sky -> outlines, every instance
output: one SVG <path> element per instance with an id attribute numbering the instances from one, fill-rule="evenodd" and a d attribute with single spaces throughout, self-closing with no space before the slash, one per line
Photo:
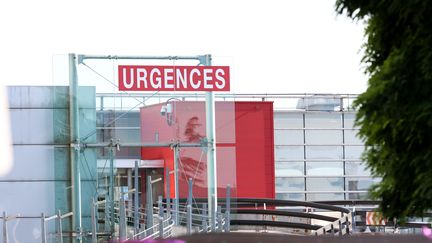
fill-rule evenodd
<path id="1" fill-rule="evenodd" d="M 229 65 L 231 70 L 231 93 L 332 93 L 357 94 L 365 91 L 367 87 L 367 77 L 360 61 L 362 56 L 361 47 L 364 40 L 364 24 L 336 14 L 334 10 L 335 0 L 312 0 L 296 1 L 256 0 L 244 1 L 222 0 L 215 1 L 199 0 L 162 0 L 156 1 L 138 0 L 113 1 L 109 0 L 76 1 L 54 0 L 16 0 L 0 2 L 0 43 L 1 63 L 0 82 L 6 85 L 48 85 L 53 84 L 54 69 L 61 65 L 54 61 L 56 56 L 69 53 L 107 55 L 193 55 L 212 54 L 214 65 Z"/>

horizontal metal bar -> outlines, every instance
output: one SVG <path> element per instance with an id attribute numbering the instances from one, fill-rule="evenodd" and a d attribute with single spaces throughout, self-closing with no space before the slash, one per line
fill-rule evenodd
<path id="1" fill-rule="evenodd" d="M 7 216 L 5 220 L 7 221 L 12 220 L 19 218 L 23 218 L 19 215 L 21 214 L 16 214 L 18 215 Z"/>
<path id="2" fill-rule="evenodd" d="M 61 215 L 61 219 L 72 216 L 73 214 L 73 212 L 68 212 L 70 213 L 67 213 L 63 215 Z"/>
<path id="3" fill-rule="evenodd" d="M 314 131 L 338 131 L 349 130 L 358 131 L 361 129 L 357 128 L 274 128 L 275 131 L 304 131 L 302 130 L 309 131 L 307 130 Z"/>
<path id="4" fill-rule="evenodd" d="M 350 190 L 346 190 L 344 191 L 276 191 L 276 193 L 284 193 L 289 194 L 294 193 L 307 194 L 311 194 L 328 193 L 364 193 L 369 191 L 367 190 L 359 190 L 353 191 L 355 190 L 349 191 Z"/>
<path id="5" fill-rule="evenodd" d="M 300 144 L 274 144 L 275 147 L 284 147 L 301 146 L 330 146 L 339 147 L 343 146 L 347 147 L 351 146 L 355 147 L 353 146 L 359 147 L 357 146 L 362 146 L 366 147 L 365 144 L 332 144 L 302 144 L 298 143 Z"/>
<path id="6" fill-rule="evenodd" d="M 281 163 L 300 162 L 311 162 L 315 163 L 320 162 L 340 162 L 353 163 L 364 162 L 363 160 L 359 159 L 352 159 L 347 158 L 343 159 L 302 159 L 284 160 L 275 160 L 275 163 Z"/>
<path id="7" fill-rule="evenodd" d="M 277 176 L 274 178 L 366 178 L 375 179 L 370 175 L 295 175 L 291 176 L 287 175 L 288 176 Z"/>
<path id="8" fill-rule="evenodd" d="M 404 223 L 399 223 L 399 225 L 397 226 L 402 227 L 417 228 L 430 227 L 432 226 L 431 223 L 427 222 L 408 222 Z M 362 221 L 357 221 L 356 224 L 358 226 L 366 226 L 366 222 Z M 394 226 L 394 223 L 390 221 L 388 221 L 385 226 Z M 377 225 L 375 226 L 379 226 L 381 225 Z"/>
<path id="9" fill-rule="evenodd" d="M 29 182 L 27 183 L 34 182 L 68 182 L 71 180 L 63 179 L 13 179 L 8 179 L 4 180 L 0 180 L 0 183 L 6 183 L 4 182 L 11 183 L 18 183 Z M 81 181 L 90 182 L 94 182 L 97 180 L 81 179 Z"/>
<path id="10" fill-rule="evenodd" d="M 230 221 L 231 225 L 244 225 L 265 226 L 281 227 L 288 228 L 296 228 L 314 230 L 321 228 L 321 226 L 317 225 L 307 224 L 301 223 L 285 222 L 275 221 L 255 220 L 232 220 Z"/>
<path id="11" fill-rule="evenodd" d="M 50 217 L 47 217 L 43 220 L 48 221 L 58 218 L 58 216 L 56 215 L 54 215 Z"/>
<path id="12" fill-rule="evenodd" d="M 328 200 L 324 201 L 315 201 L 316 203 L 334 205 L 377 205 L 381 202 L 380 201 L 374 200 Z M 357 206 L 356 207 L 357 209 Z"/>
<path id="13" fill-rule="evenodd" d="M 205 147 L 207 146 L 202 144 L 196 143 L 149 143 L 120 143 L 118 144 L 122 147 L 170 147 L 174 146 L 185 147 Z M 112 147 L 112 143 L 95 143 L 93 144 L 85 144 L 86 147 L 92 148 L 111 147 Z"/>
<path id="14" fill-rule="evenodd" d="M 261 214 L 268 215 L 287 216 L 298 217 L 302 218 L 317 219 L 332 222 L 338 219 L 338 218 L 322 215 L 310 213 L 299 212 L 295 212 L 279 210 L 272 210 L 252 209 L 234 209 L 229 212 L 232 214 Z"/>
<path id="15" fill-rule="evenodd" d="M 157 182 L 162 181 L 162 178 L 158 178 L 156 179 L 151 181 L 152 184 Z"/>
<path id="16" fill-rule="evenodd" d="M 129 190 L 125 192 L 121 192 L 122 196 L 123 195 L 129 194 L 135 192 L 136 189 L 132 189 L 130 190 Z"/>
<path id="17" fill-rule="evenodd" d="M 320 93 L 322 94 L 312 93 L 266 93 L 217 93 L 214 97 L 221 98 L 256 98 L 254 99 L 263 98 L 305 98 L 309 99 L 320 98 L 346 99 L 353 99 L 357 98 L 358 94 L 330 94 Z M 154 97 L 165 97 L 169 98 L 176 97 L 189 97 L 193 98 L 198 97 L 205 98 L 205 93 L 183 93 L 177 92 L 175 93 L 161 93 Z M 117 97 L 130 96 L 123 93 L 96 93 L 96 97 Z M 129 94 L 135 97 L 143 97 L 152 96 L 151 94 L 135 93 Z"/>
<path id="18" fill-rule="evenodd" d="M 314 202 L 305 201 L 287 200 L 276 199 L 254 198 L 231 198 L 231 205 L 242 205 L 246 204 L 250 205 L 255 204 L 262 204 L 266 203 L 267 206 L 293 206 L 308 207 L 320 209 L 324 209 L 333 211 L 337 211 L 345 213 L 349 213 L 350 211 L 348 209 L 341 207 L 331 205 L 314 203 Z M 194 198 L 194 203 L 207 203 L 207 198 Z M 188 200 L 185 198 L 179 198 L 179 202 L 183 204 Z M 219 198 L 217 202 L 225 203 L 226 199 L 224 198 Z"/>
<path id="19" fill-rule="evenodd" d="M 55 110 L 59 109 L 63 110 L 67 110 L 70 108 L 66 107 L 25 107 L 15 106 L 11 106 L 7 108 L 10 110 Z M 79 108 L 82 109 L 89 109 L 93 110 L 97 107 L 92 107 L 94 108 Z"/>
<path id="20" fill-rule="evenodd" d="M 99 59 L 118 60 L 116 59 L 123 60 L 173 60 L 200 60 L 200 56 L 135 56 L 109 55 L 78 55 L 78 59 L 82 60 L 89 59 Z"/>
<path id="21" fill-rule="evenodd" d="M 96 130 L 134 130 L 141 129 L 141 127 L 96 127 Z"/>
<path id="22" fill-rule="evenodd" d="M 70 144 L 47 144 L 31 143 L 15 143 L 11 145 L 16 146 L 47 146 L 64 147 L 70 147 Z"/>

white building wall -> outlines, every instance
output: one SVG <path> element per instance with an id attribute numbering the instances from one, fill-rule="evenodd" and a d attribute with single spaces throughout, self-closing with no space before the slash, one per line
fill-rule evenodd
<path id="1" fill-rule="evenodd" d="M 313 201 L 326 200 L 366 199 L 368 196 L 367 189 L 374 181 L 361 158 L 364 148 L 363 143 L 357 135 L 358 129 L 354 127 L 355 111 L 324 111 L 294 110 L 292 111 L 275 111 L 274 116 L 275 142 L 276 193 L 277 198 L 284 199 Z"/>

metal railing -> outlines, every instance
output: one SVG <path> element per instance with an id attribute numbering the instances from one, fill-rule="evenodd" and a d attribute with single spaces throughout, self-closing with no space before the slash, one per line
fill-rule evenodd
<path id="1" fill-rule="evenodd" d="M 341 236 L 350 234 L 352 231 L 352 227 L 353 223 L 352 222 L 352 218 L 353 218 L 351 213 L 348 213 L 339 219 L 331 223 L 316 230 L 315 230 L 314 234 L 317 235 L 328 234 L 337 235 Z"/>
<path id="2" fill-rule="evenodd" d="M 3 243 L 8 243 L 9 239 L 8 222 L 13 220 L 20 219 L 40 219 L 40 230 L 41 234 L 40 237 L 42 243 L 46 243 L 48 238 L 47 227 L 47 223 L 51 221 L 55 220 L 56 226 L 56 232 L 54 233 L 55 241 L 62 243 L 64 235 L 63 234 L 64 231 L 62 221 L 64 219 L 73 216 L 73 212 L 70 212 L 63 214 L 59 210 L 57 214 L 49 216 L 42 212 L 40 216 L 24 216 L 19 214 L 7 216 L 7 212 L 3 212 L 2 217 L 0 217 L 3 221 L 2 237 Z M 75 235 L 77 236 L 69 235 L 72 237 L 81 237 L 81 235 Z"/>

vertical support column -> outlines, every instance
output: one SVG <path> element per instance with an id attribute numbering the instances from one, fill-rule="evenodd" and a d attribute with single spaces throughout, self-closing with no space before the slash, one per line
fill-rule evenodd
<path id="1" fill-rule="evenodd" d="M 231 195 L 231 188 L 230 184 L 228 184 L 226 190 L 226 201 L 225 222 L 225 232 L 229 232 L 230 230 L 230 213 Z"/>
<path id="2" fill-rule="evenodd" d="M 171 198 L 170 193 L 171 195 L 170 178 L 170 171 L 168 167 L 166 170 L 165 180 L 166 186 L 166 205 L 168 217 L 172 216 L 171 215 Z"/>
<path id="3" fill-rule="evenodd" d="M 100 111 L 103 111 L 104 109 L 104 96 L 100 96 Z"/>
<path id="4" fill-rule="evenodd" d="M 217 176 L 216 149 L 215 116 L 215 109 L 214 92 L 206 92 L 206 125 L 207 147 L 207 175 L 208 197 L 209 217 L 211 226 L 213 230 L 216 223 L 217 192 Z M 211 55 L 205 55 L 204 62 L 203 64 L 206 66 L 211 66 Z"/>
<path id="5" fill-rule="evenodd" d="M 208 225 L 207 221 L 208 223 L 207 214 L 207 204 L 204 203 L 203 205 L 202 212 L 202 222 L 203 232 L 207 233 L 208 231 Z"/>
<path id="6" fill-rule="evenodd" d="M 179 149 L 178 145 L 175 145 L 174 148 L 174 181 L 175 179 L 174 186 L 175 193 L 174 206 L 174 219 L 175 225 L 179 225 L 179 196 L 180 198 L 179 191 L 179 174 L 178 176 L 179 168 L 178 164 L 179 156 Z"/>
<path id="7" fill-rule="evenodd" d="M 345 116 L 343 110 L 341 113 L 342 137 L 342 144 L 343 144 L 342 148 L 343 170 L 343 174 L 344 196 L 344 200 L 347 200 L 349 197 L 347 191 L 346 185 L 348 184 L 346 181 L 346 154 L 345 135 Z M 341 102 L 341 109 L 343 108 L 342 103 L 342 99 Z"/>
<path id="8" fill-rule="evenodd" d="M 97 243 L 97 224 L 96 213 L 97 207 L 95 203 L 94 199 L 92 200 L 91 211 L 91 215 L 92 233 L 92 243 Z"/>
<path id="9" fill-rule="evenodd" d="M 187 233 L 189 236 L 192 232 L 192 209 L 193 191 L 193 185 L 192 178 L 189 178 L 188 181 L 188 190 L 187 207 Z"/>
<path id="10" fill-rule="evenodd" d="M 355 222 L 356 214 L 356 209 L 354 205 L 352 212 L 352 233 L 355 233 L 356 231 L 356 220 Z"/>
<path id="11" fill-rule="evenodd" d="M 120 199 L 119 218 L 119 239 L 121 243 L 124 240 L 126 240 L 126 218 L 125 205 L 125 201 L 123 197 L 123 195 Z"/>
<path id="12" fill-rule="evenodd" d="M 307 150 L 306 143 L 306 119 L 305 115 L 306 109 L 305 107 L 305 111 L 302 116 L 303 122 L 303 150 L 304 148 L 303 155 L 303 161 L 304 171 L 303 171 L 305 176 L 304 181 L 304 189 L 305 193 L 304 196 L 304 200 L 307 201 L 307 193 L 306 195 L 307 187 L 307 181 L 308 183 L 307 176 L 307 153 L 306 148 Z M 306 102 L 304 98 L 302 103 L 307 104 L 304 102 Z"/>
<path id="13" fill-rule="evenodd" d="M 82 221 L 81 214 L 81 190 L 80 167 L 79 158 L 80 154 L 79 147 L 80 142 L 79 125 L 79 117 L 78 94 L 78 82 L 76 64 L 76 58 L 75 54 L 69 54 L 69 109 L 70 119 L 69 123 L 70 127 L 70 142 L 71 146 L 70 153 L 72 194 L 72 209 L 73 215 L 72 222 L 73 228 L 78 234 L 77 241 L 81 242 Z"/>
<path id="14" fill-rule="evenodd" d="M 146 228 L 149 229 L 152 227 L 153 227 L 153 208 L 152 189 L 152 185 L 151 176 L 147 176 L 146 200 Z M 149 234 L 153 234 L 152 230 L 149 230 Z"/>
<path id="15" fill-rule="evenodd" d="M 222 232 L 223 228 L 222 223 L 223 225 L 222 220 L 223 222 L 222 215 L 222 211 L 221 206 L 217 206 L 217 232 Z"/>
<path id="16" fill-rule="evenodd" d="M 192 234 L 192 208 L 190 204 L 187 204 L 187 233 L 188 235 Z"/>
<path id="17" fill-rule="evenodd" d="M 135 161 L 134 174 L 134 190 L 135 188 L 134 195 L 134 232 L 136 235 L 139 231 L 139 218 L 140 220 L 139 211 L 139 174 L 138 161 Z"/>
<path id="18" fill-rule="evenodd" d="M 164 217 L 164 210 L 162 202 L 162 196 L 159 196 L 158 199 L 158 214 L 159 232 L 159 236 L 162 240 L 164 236 L 163 228 L 164 229 L 163 223 Z"/>
<path id="19" fill-rule="evenodd" d="M 8 235 L 7 222 L 7 218 L 5 210 L 3 213 L 3 241 L 4 243 L 8 243 Z"/>
<path id="20" fill-rule="evenodd" d="M 133 189 L 132 178 L 132 169 L 127 169 L 127 181 L 128 191 L 131 191 Z M 131 192 L 129 193 L 128 194 L 128 201 L 131 203 L 127 203 L 128 205 L 128 207 L 129 209 L 132 201 L 132 197 L 133 193 Z"/>
<path id="21" fill-rule="evenodd" d="M 192 178 L 189 178 L 188 181 L 188 193 L 187 204 L 192 206 L 193 192 L 193 183 Z"/>
<path id="22" fill-rule="evenodd" d="M 46 243 L 46 228 L 45 215 L 43 212 L 41 215 L 41 241 L 42 243 Z"/>
<path id="23" fill-rule="evenodd" d="M 109 148 L 110 169 L 109 186 L 109 202 L 110 208 L 110 230 L 112 234 L 114 231 L 114 149 L 113 140 L 111 140 L 111 145 Z"/>
<path id="24" fill-rule="evenodd" d="M 59 238 L 57 242 L 62 243 L 63 243 L 63 239 L 62 226 L 62 217 L 61 212 L 62 211 L 58 210 L 57 217 L 57 226 L 58 238 Z"/>
<path id="25" fill-rule="evenodd" d="M 110 206 L 111 204 L 109 200 L 107 198 L 105 201 L 104 209 L 105 225 L 105 232 L 111 232 L 109 231 L 113 228 L 111 226 L 112 222 L 110 218 L 112 216 L 110 212 Z"/>
<path id="26" fill-rule="evenodd" d="M 164 218 L 160 216 L 158 216 L 159 230 L 159 238 L 162 239 L 164 238 L 164 229 L 163 222 Z"/>

